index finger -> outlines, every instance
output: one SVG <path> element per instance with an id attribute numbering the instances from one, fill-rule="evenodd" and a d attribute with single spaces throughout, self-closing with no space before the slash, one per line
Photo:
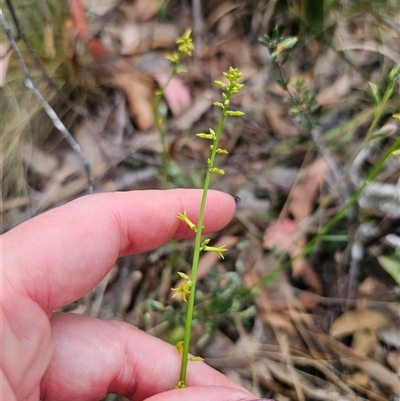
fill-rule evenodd
<path id="1" fill-rule="evenodd" d="M 137 191 L 122 193 L 107 193 L 86 196 L 36 217 L 24 223 L 3 235 L 3 273 L 14 289 L 24 292 L 45 310 L 50 311 L 78 299 L 99 283 L 120 256 L 154 249 L 173 238 L 187 238 L 194 234 L 186 224 L 176 218 L 178 213 L 186 211 L 189 218 L 196 223 L 203 191 L 191 189 L 176 189 L 164 191 Z M 204 233 L 218 230 L 228 223 L 234 214 L 235 202 L 231 196 L 217 191 L 209 191 L 204 222 Z"/>

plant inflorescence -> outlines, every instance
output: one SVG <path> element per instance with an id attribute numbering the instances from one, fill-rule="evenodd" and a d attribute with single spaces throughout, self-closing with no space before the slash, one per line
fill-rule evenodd
<path id="1" fill-rule="evenodd" d="M 159 133 L 162 147 L 163 175 L 164 186 L 169 187 L 171 183 L 171 161 L 168 152 L 165 135 L 164 122 L 162 117 L 160 116 L 159 109 L 160 102 L 165 93 L 165 91 L 174 76 L 178 74 L 187 71 L 180 66 L 184 55 L 191 57 L 194 50 L 194 47 L 191 32 L 189 28 L 176 40 L 177 47 L 177 51 L 165 56 L 172 64 L 172 70 L 165 84 L 157 90 L 153 105 L 153 114 L 157 130 Z"/>
<path id="2" fill-rule="evenodd" d="M 183 300 L 187 302 L 187 307 L 184 338 L 182 342 L 179 342 L 177 348 L 182 354 L 181 368 L 179 381 L 176 387 L 179 388 L 185 387 L 187 367 L 189 360 L 200 360 L 197 358 L 189 358 L 189 350 L 194 307 L 197 274 L 200 252 L 205 251 L 216 252 L 222 258 L 224 258 L 223 254 L 227 249 L 225 246 L 215 247 L 209 245 L 210 239 L 202 239 L 203 222 L 207 195 L 211 180 L 212 174 L 225 174 L 224 170 L 216 166 L 216 159 L 217 155 L 227 155 L 227 151 L 219 147 L 219 142 L 226 117 L 239 117 L 245 114 L 242 112 L 229 109 L 231 97 L 239 92 L 243 85 L 237 82 L 242 74 L 238 69 L 230 67 L 228 72 L 222 73 L 228 82 L 215 81 L 216 85 L 222 89 L 222 102 L 214 102 L 214 106 L 220 109 L 220 116 L 218 125 L 216 130 L 210 128 L 208 133 L 200 133 L 196 134 L 199 138 L 210 141 L 210 145 L 211 153 L 207 160 L 207 171 L 204 182 L 202 199 L 197 224 L 193 223 L 187 216 L 185 210 L 176 217 L 188 225 L 196 234 L 192 266 L 191 277 L 181 272 L 178 273 L 183 281 L 181 285 L 173 289 L 176 294 L 182 295 Z"/>

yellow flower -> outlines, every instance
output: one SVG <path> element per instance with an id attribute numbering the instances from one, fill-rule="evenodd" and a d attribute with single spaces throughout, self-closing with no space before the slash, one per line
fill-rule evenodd
<path id="1" fill-rule="evenodd" d="M 203 241 L 200 248 L 204 251 L 209 251 L 216 252 L 220 258 L 224 259 L 223 253 L 221 252 L 224 252 L 228 250 L 225 246 L 225 245 L 218 247 L 214 247 L 208 246 L 208 244 L 210 241 L 210 239 L 207 239 Z"/>
<path id="2" fill-rule="evenodd" d="M 178 214 L 177 218 L 186 223 L 190 228 L 191 229 L 195 232 L 197 232 L 197 228 L 195 224 L 187 217 L 186 212 L 185 210 L 184 213 L 178 213 Z"/>
<path id="3" fill-rule="evenodd" d="M 192 283 L 189 279 L 189 281 L 182 284 L 179 287 L 175 288 L 171 288 L 172 291 L 175 291 L 175 294 L 172 296 L 175 297 L 181 295 L 184 302 L 187 302 L 186 296 L 191 293 L 190 289 L 192 285 Z"/>
<path id="4" fill-rule="evenodd" d="M 178 272 L 178 274 L 185 282 L 180 285 L 179 287 L 175 288 L 171 288 L 172 291 L 176 291 L 173 297 L 177 296 L 178 294 L 181 295 L 184 302 L 187 302 L 186 295 L 191 293 L 190 289 L 192 285 L 192 282 L 190 278 L 186 274 L 182 272 Z"/>
<path id="5" fill-rule="evenodd" d="M 191 32 L 192 32 L 190 28 L 188 28 L 181 37 L 177 39 L 178 50 L 182 53 L 184 53 L 191 57 L 192 54 L 194 49 L 193 40 L 192 42 Z"/>
<path id="6" fill-rule="evenodd" d="M 178 341 L 178 342 L 175 346 L 178 352 L 181 354 L 183 353 L 184 343 L 184 341 Z"/>

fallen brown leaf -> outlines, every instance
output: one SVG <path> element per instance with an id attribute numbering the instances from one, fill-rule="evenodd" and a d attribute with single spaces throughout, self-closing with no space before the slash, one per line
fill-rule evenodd
<path id="1" fill-rule="evenodd" d="M 130 72 L 132 73 L 124 72 L 117 72 L 113 75 L 112 80 L 113 84 L 122 89 L 127 99 L 129 106 L 129 108 L 138 127 L 142 130 L 148 130 L 154 123 L 154 119 L 152 109 L 152 103 L 154 96 L 153 82 L 151 78 L 139 72 Z"/>
<path id="2" fill-rule="evenodd" d="M 289 209 L 293 216 L 295 221 L 299 222 L 311 215 L 313 208 L 313 204 L 319 189 L 326 175 L 329 170 L 329 166 L 325 160 L 319 158 L 308 167 L 306 171 L 303 179 L 293 190 L 291 195 Z"/>
<path id="3" fill-rule="evenodd" d="M 331 335 L 336 338 L 341 337 L 352 334 L 356 331 L 363 330 L 368 330 L 375 331 L 389 324 L 385 316 L 378 312 L 374 310 L 370 309 L 362 309 L 360 310 L 353 310 L 346 312 L 337 318 L 333 323 L 330 330 Z"/>
<path id="4" fill-rule="evenodd" d="M 267 249 L 277 249 L 278 251 L 288 253 L 293 260 L 292 265 L 292 276 L 297 279 L 301 278 L 305 284 L 317 294 L 322 294 L 322 285 L 319 278 L 307 260 L 299 255 L 306 243 L 306 237 L 302 232 L 298 224 L 303 220 L 311 215 L 314 201 L 319 188 L 323 181 L 329 169 L 328 165 L 324 160 L 319 158 L 307 169 L 302 180 L 293 190 L 289 202 L 289 210 L 295 218 L 293 220 L 289 218 L 273 221 L 266 229 L 263 236 L 263 246 Z"/>
<path id="5" fill-rule="evenodd" d="M 298 255 L 305 244 L 305 240 L 303 236 L 299 237 L 299 228 L 295 221 L 289 218 L 285 218 L 280 220 L 276 220 L 269 224 L 264 233 L 263 238 L 263 247 L 271 250 L 276 249 L 281 252 L 287 253 L 294 257 Z"/>
<path id="6" fill-rule="evenodd" d="M 265 114 L 268 122 L 272 131 L 276 134 L 285 138 L 288 137 L 299 135 L 300 131 L 298 127 L 288 118 L 287 108 L 286 108 L 277 102 L 271 102 L 265 110 Z"/>
<path id="7" fill-rule="evenodd" d="M 353 339 L 351 347 L 356 353 L 360 355 L 367 356 L 376 344 L 378 339 L 374 330 L 358 330 L 353 333 Z"/>
<path id="8" fill-rule="evenodd" d="M 126 24 L 123 28 L 118 31 L 120 43 L 120 54 L 126 56 L 145 52 L 154 49 L 166 49 L 170 48 L 174 45 L 179 34 L 175 25 L 158 22 L 151 22 L 140 24 L 132 22 Z"/>
<path id="9" fill-rule="evenodd" d="M 369 358 L 357 354 L 351 349 L 332 337 L 322 333 L 315 333 L 315 337 L 321 342 L 321 346 L 328 349 L 339 357 L 342 363 L 347 366 L 352 368 L 356 367 L 363 370 L 370 376 L 376 379 L 377 382 L 390 387 L 394 394 L 400 395 L 400 391 L 399 380 L 397 376 L 383 365 Z"/>
<path id="10" fill-rule="evenodd" d="M 400 351 L 398 350 L 394 351 L 392 351 L 388 353 L 387 360 L 388 363 L 392 368 L 395 372 L 396 374 L 400 376 Z"/>
<path id="11" fill-rule="evenodd" d="M 209 110 L 212 105 L 212 93 L 213 92 L 206 90 L 195 97 L 193 102 L 190 108 L 185 111 L 176 121 L 173 125 L 173 127 L 180 131 L 185 131 L 191 128 L 195 122 L 196 122 Z"/>
<path id="12" fill-rule="evenodd" d="M 124 15 L 128 20 L 142 21 L 146 21 L 156 16 L 160 8 L 160 0 L 136 0 L 133 2 L 123 2 L 119 8 L 119 9 Z"/>

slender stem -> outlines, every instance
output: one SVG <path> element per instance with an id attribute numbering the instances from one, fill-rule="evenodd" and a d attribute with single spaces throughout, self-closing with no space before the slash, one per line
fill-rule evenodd
<path id="1" fill-rule="evenodd" d="M 181 60 L 181 54 L 179 54 L 179 58 L 177 63 L 175 63 L 167 81 L 157 92 L 155 99 L 153 103 L 153 114 L 157 130 L 159 132 L 162 149 L 163 173 L 164 187 L 169 188 L 170 186 L 170 159 L 168 153 L 165 135 L 165 132 L 162 120 L 159 114 L 159 104 L 164 94 L 167 87 L 177 72 L 178 66 Z"/>
<path id="2" fill-rule="evenodd" d="M 191 336 L 191 331 L 193 316 L 198 267 L 200 252 L 202 231 L 207 194 L 210 185 L 212 170 L 217 152 L 218 144 L 224 123 L 225 117 L 225 113 L 229 105 L 224 105 L 221 115 L 213 144 L 211 156 L 210 158 L 211 162 L 208 166 L 207 172 L 204 184 L 203 192 L 200 209 L 196 232 L 195 245 L 192 266 L 191 280 L 192 284 L 189 295 L 186 316 L 184 340 L 180 376 L 180 382 L 184 384 L 186 381 L 188 358 Z"/>

